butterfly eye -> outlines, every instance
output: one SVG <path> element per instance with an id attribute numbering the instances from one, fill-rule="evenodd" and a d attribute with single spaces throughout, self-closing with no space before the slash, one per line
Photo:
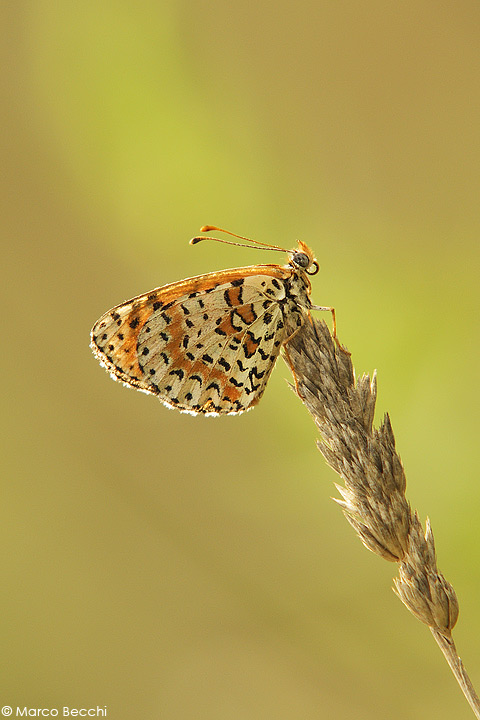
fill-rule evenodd
<path id="1" fill-rule="evenodd" d="M 299 252 L 294 252 L 292 258 L 294 264 L 303 269 L 309 268 L 310 263 L 310 258 L 305 253 Z"/>

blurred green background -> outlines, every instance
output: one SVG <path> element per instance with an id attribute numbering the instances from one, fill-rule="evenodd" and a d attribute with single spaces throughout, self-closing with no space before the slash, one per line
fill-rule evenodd
<path id="1" fill-rule="evenodd" d="M 428 630 L 407 613 L 390 589 L 397 569 L 365 551 L 331 499 L 335 478 L 315 448 L 316 431 L 306 411 L 285 385 L 290 373 L 280 360 L 260 406 L 244 416 L 205 420 L 169 411 L 154 399 L 113 384 L 88 348 L 90 326 L 109 307 L 153 287 L 211 270 L 273 260 L 264 252 L 207 244 L 192 248 L 187 241 L 207 222 L 265 241 L 292 246 L 298 237 L 314 247 L 322 269 L 313 281 L 313 303 L 336 306 L 340 339 L 350 348 L 357 372 L 379 370 L 378 418 L 388 409 L 407 473 L 408 497 L 423 518 L 431 516 L 440 567 L 460 596 L 460 618 L 454 637 L 475 685 L 480 685 L 478 414 L 478 331 L 480 139 L 480 8 L 477 1 L 261 2 L 20 0 L 2 4 L 1 196 L 3 329 L 2 614 L 1 705 L 47 707 L 107 707 L 110 719 L 241 720 L 347 718 L 468 718 L 472 715 Z"/>

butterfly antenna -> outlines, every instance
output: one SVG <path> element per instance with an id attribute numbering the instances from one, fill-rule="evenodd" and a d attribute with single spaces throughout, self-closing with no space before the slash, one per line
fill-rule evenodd
<path id="1" fill-rule="evenodd" d="M 196 244 L 203 240 L 210 240 L 236 246 L 245 247 L 259 246 L 267 249 L 284 252 L 290 252 L 286 249 L 278 246 L 265 243 L 242 236 L 216 226 L 206 225 L 200 229 L 200 232 L 208 232 L 213 231 L 222 232 L 242 240 L 247 241 L 250 245 L 230 241 L 223 239 L 206 236 L 201 236 L 195 237 L 190 240 L 190 244 Z"/>

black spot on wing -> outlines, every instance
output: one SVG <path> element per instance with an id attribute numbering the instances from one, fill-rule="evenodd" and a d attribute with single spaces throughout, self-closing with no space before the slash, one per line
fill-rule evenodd
<path id="1" fill-rule="evenodd" d="M 229 378 L 229 382 L 236 387 L 243 387 L 243 382 L 237 381 L 235 377 L 233 376 Z"/>
<path id="2" fill-rule="evenodd" d="M 219 365 L 223 367 L 226 371 L 230 370 L 231 366 L 224 358 L 220 358 L 218 362 Z"/>
<path id="3" fill-rule="evenodd" d="M 180 380 L 182 380 L 185 374 L 183 370 L 180 368 L 172 370 L 171 370 L 169 374 L 172 375 L 177 375 Z"/>

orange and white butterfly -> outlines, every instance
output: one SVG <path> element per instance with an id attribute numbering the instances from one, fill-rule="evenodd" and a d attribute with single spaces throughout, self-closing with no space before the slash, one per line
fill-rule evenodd
<path id="1" fill-rule="evenodd" d="M 257 265 L 214 272 L 169 284 L 138 296 L 111 309 L 96 322 L 91 332 L 91 348 L 98 359 L 114 379 L 138 390 L 154 394 L 167 406 L 187 413 L 211 415 L 242 413 L 257 404 L 261 397 L 280 350 L 310 317 L 311 308 L 332 312 L 335 339 L 335 313 L 333 308 L 312 305 L 310 298 L 311 284 L 308 276 L 318 273 L 319 266 L 308 246 L 300 241 L 294 251 L 248 239 L 213 226 L 203 226 L 200 232 L 220 231 L 249 242 L 245 247 L 258 247 L 288 253 L 289 259 L 285 266 L 273 264 Z M 194 237 L 191 244 L 207 239 L 241 245 L 216 238 Z"/>

